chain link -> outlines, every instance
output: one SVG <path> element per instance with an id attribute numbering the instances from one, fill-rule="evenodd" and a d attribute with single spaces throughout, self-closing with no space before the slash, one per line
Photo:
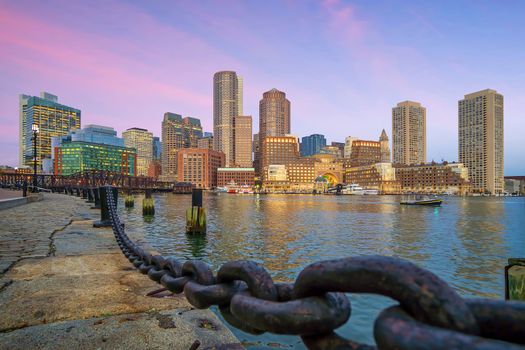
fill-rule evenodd
<path id="1" fill-rule="evenodd" d="M 379 349 L 525 349 L 525 303 L 477 299 L 463 299 L 445 282 L 434 274 L 407 261 L 398 258 L 381 256 L 359 256 L 313 263 L 302 270 L 293 284 L 275 284 L 271 276 L 262 265 L 255 262 L 242 260 L 228 262 L 221 266 L 215 276 L 209 266 L 200 260 L 189 260 L 181 262 L 173 258 L 150 254 L 129 239 L 118 217 L 115 200 L 108 185 L 105 189 L 110 219 L 116 240 L 126 258 L 142 273 L 174 293 L 183 293 L 188 301 L 197 308 L 204 309 L 216 304 L 223 317 L 233 326 L 253 334 L 269 333 L 299 335 L 309 349 L 373 349 L 377 347 L 357 343 L 340 336 L 333 331 L 346 323 L 350 317 L 351 305 L 345 293 L 372 293 L 390 297 L 400 303 L 382 311 L 374 323 L 374 338 Z"/>

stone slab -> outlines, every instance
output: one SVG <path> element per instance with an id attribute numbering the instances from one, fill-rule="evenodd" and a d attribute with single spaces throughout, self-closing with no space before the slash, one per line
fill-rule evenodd
<path id="1" fill-rule="evenodd" d="M 14 349 L 117 349 L 190 349 L 193 344 L 200 343 L 199 349 L 218 349 L 222 348 L 235 349 L 244 349 L 225 326 L 221 324 L 214 314 L 207 311 L 183 308 L 173 310 L 136 314 L 126 314 L 115 316 L 60 322 L 48 325 L 41 325 L 25 328 L 8 333 L 0 334 L 0 347 L 5 350 Z"/>

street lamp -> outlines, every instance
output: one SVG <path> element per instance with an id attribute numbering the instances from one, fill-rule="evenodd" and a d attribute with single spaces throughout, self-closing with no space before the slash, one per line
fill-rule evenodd
<path id="1" fill-rule="evenodd" d="M 33 162 L 34 171 L 33 184 L 33 192 L 37 192 L 37 136 L 39 132 L 39 126 L 33 122 L 32 126 L 33 138 L 32 136 L 33 146 L 33 153 L 34 157 Z"/>

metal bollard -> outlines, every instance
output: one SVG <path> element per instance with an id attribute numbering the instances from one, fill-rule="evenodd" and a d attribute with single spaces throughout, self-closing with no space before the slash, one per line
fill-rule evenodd
<path id="1" fill-rule="evenodd" d="M 91 209 L 99 209 L 101 208 L 100 201 L 100 193 L 99 188 L 93 188 L 94 202 L 94 206 L 91 207 Z"/>
<path id="2" fill-rule="evenodd" d="M 108 227 L 112 226 L 109 214 L 109 209 L 107 205 L 107 196 L 113 196 L 115 204 L 117 203 L 118 197 L 118 189 L 113 187 L 100 187 L 99 190 L 100 197 L 101 215 L 101 220 L 93 223 L 93 227 L 99 228 L 100 227 Z"/>
<path id="3" fill-rule="evenodd" d="M 23 188 L 22 186 L 23 193 L 23 197 L 27 197 L 27 180 L 24 180 L 23 183 Z"/>

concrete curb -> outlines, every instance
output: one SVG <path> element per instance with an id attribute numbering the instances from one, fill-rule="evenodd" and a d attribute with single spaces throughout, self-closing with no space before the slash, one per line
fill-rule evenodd
<path id="1" fill-rule="evenodd" d="M 24 197 L 12 198 L 0 200 L 0 210 L 11 208 L 22 205 L 34 202 L 40 201 L 43 199 L 43 195 L 39 193 L 40 194 L 33 195 L 27 196 L 29 197 Z"/>

